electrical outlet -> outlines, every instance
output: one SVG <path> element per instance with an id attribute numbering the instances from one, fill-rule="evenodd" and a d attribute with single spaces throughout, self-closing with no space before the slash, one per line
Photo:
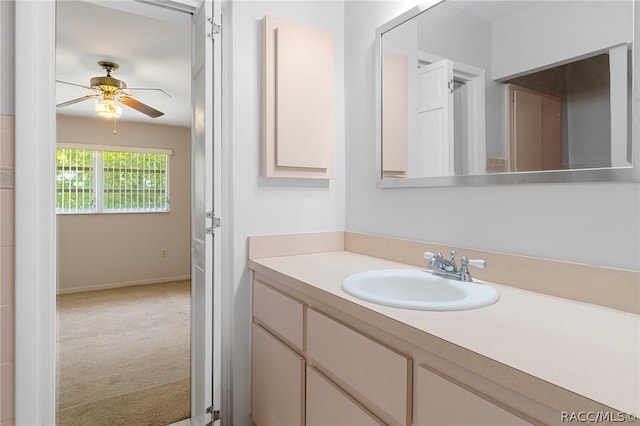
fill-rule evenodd
<path id="1" fill-rule="evenodd" d="M 161 248 L 161 257 L 166 257 L 167 255 L 167 250 L 163 248 L 162 250 Z"/>

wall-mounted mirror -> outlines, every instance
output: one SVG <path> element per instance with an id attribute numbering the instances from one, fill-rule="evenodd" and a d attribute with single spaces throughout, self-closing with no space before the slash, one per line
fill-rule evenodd
<path id="1" fill-rule="evenodd" d="M 638 148 L 632 125 L 638 119 L 633 100 L 634 0 L 535 0 L 445 0 L 438 3 L 415 8 L 379 28 L 377 32 L 377 124 L 379 187 L 497 183 L 637 180 L 638 173 L 632 169 Z"/>

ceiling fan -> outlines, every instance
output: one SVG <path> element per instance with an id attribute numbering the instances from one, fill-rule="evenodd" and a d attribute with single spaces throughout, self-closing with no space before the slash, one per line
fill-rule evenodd
<path id="1" fill-rule="evenodd" d="M 94 92 L 95 93 L 71 100 L 55 105 L 59 108 L 74 104 L 91 99 L 96 99 L 96 113 L 101 116 L 108 118 L 115 118 L 120 116 L 122 111 L 121 104 L 134 109 L 150 117 L 155 118 L 162 116 L 164 113 L 135 99 L 125 90 L 154 90 L 161 91 L 169 97 L 171 97 L 168 93 L 161 89 L 151 88 L 128 88 L 125 82 L 111 76 L 111 73 L 119 68 L 118 64 L 108 61 L 101 61 L 97 64 L 106 72 L 106 76 L 91 77 L 89 86 L 57 80 L 57 82 L 74 86 L 81 87 Z"/>

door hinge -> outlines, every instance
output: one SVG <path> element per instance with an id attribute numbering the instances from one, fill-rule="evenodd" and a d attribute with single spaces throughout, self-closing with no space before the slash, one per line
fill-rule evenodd
<path id="1" fill-rule="evenodd" d="M 215 229 L 220 228 L 221 224 L 221 222 L 220 218 L 215 216 L 215 212 L 209 211 L 210 212 L 206 212 L 206 217 L 207 219 L 211 219 L 211 223 L 210 226 L 206 227 L 206 231 L 205 229 L 206 234 L 213 234 L 215 233 Z"/>
<path id="2" fill-rule="evenodd" d="M 215 18 L 212 17 L 208 17 L 207 20 L 210 26 L 210 30 L 207 34 L 207 38 L 211 39 L 215 38 L 213 37 L 221 33 L 221 25 L 215 22 Z"/>
<path id="3" fill-rule="evenodd" d="M 213 426 L 214 422 L 215 422 L 222 419 L 221 418 L 220 410 L 216 410 L 212 407 L 208 407 L 207 410 L 206 410 L 208 414 L 211 414 L 211 420 L 210 422 L 205 425 L 207 426 Z"/>

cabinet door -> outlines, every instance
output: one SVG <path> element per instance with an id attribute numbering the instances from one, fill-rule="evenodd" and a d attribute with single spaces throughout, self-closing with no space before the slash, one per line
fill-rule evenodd
<path id="1" fill-rule="evenodd" d="M 323 372 L 366 407 L 387 423 L 397 425 L 411 425 L 411 385 L 412 361 L 407 357 L 332 319 L 313 309 L 307 309 L 307 357 L 321 366 Z"/>
<path id="2" fill-rule="evenodd" d="M 268 177 L 333 178 L 335 174 L 335 64 L 335 39 L 333 34 L 265 15 L 263 21 L 262 102 L 262 174 Z"/>
<path id="3" fill-rule="evenodd" d="M 417 368 L 414 405 L 414 425 L 426 426 L 431 425 L 444 426 L 448 425 L 457 426 L 467 425 L 472 426 L 500 426 L 531 425 L 531 423 L 499 406 L 473 392 L 462 387 L 450 381 L 421 365 Z"/>
<path id="4" fill-rule="evenodd" d="M 257 280 L 254 280 L 253 287 L 253 316 L 267 329 L 282 340 L 301 351 L 303 350 L 304 336 L 304 305 L 298 301 L 264 284 Z"/>
<path id="5" fill-rule="evenodd" d="M 258 325 L 253 324 L 252 380 L 252 418 L 257 426 L 269 426 L 304 425 L 305 379 L 305 360 L 284 344 Z"/>
<path id="6" fill-rule="evenodd" d="M 381 421 L 363 408 L 335 384 L 311 367 L 307 367 L 306 418 L 306 426 L 348 426 L 383 425 Z"/>

